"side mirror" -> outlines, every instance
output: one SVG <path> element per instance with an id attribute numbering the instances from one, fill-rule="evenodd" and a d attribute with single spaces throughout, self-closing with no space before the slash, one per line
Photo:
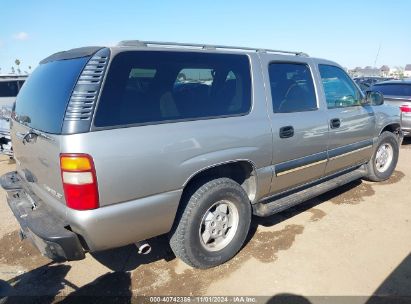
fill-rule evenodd
<path id="1" fill-rule="evenodd" d="M 382 105 L 384 102 L 384 97 L 382 93 L 375 91 L 367 91 L 365 101 L 366 99 L 366 104 L 369 104 L 377 106 Z"/>

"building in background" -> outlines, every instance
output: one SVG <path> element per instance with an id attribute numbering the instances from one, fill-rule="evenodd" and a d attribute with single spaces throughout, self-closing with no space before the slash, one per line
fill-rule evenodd
<path id="1" fill-rule="evenodd" d="M 411 77 L 411 64 L 407 64 L 404 69 L 404 77 Z"/>
<path id="2" fill-rule="evenodd" d="M 385 77 L 389 77 L 390 75 L 390 70 L 389 66 L 385 65 L 383 65 L 382 67 L 381 65 L 380 72 L 380 76 Z"/>
<path id="3" fill-rule="evenodd" d="M 374 68 L 370 66 L 366 66 L 365 68 L 357 67 L 355 69 L 351 70 L 349 70 L 349 74 L 353 77 L 377 77 L 381 76 L 381 70 L 378 68 L 374 67 Z"/>
<path id="4" fill-rule="evenodd" d="M 411 64 L 408 64 L 404 67 L 397 67 L 391 68 L 387 65 L 383 65 L 379 68 L 369 66 L 363 67 L 365 68 L 360 67 L 356 67 L 348 70 L 349 74 L 353 77 L 382 77 L 389 78 L 387 77 L 401 78 L 411 78 Z"/>

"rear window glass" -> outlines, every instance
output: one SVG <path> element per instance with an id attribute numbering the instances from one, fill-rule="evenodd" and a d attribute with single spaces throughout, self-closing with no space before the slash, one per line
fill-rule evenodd
<path id="1" fill-rule="evenodd" d="M 125 52 L 117 55 L 113 60 L 107 76 L 97 110 L 94 123 L 95 127 L 106 127 L 120 125 L 156 123 L 167 121 L 174 121 L 238 115 L 247 113 L 251 106 L 251 80 L 249 62 L 247 56 L 241 55 L 195 53 L 185 52 Z"/>
<path id="2" fill-rule="evenodd" d="M 13 97 L 17 96 L 18 91 L 19 87 L 18 85 L 18 81 L 0 81 L 0 97 Z"/>
<path id="3" fill-rule="evenodd" d="M 380 84 L 378 85 L 374 85 L 372 88 L 373 91 L 378 91 L 382 93 L 383 95 L 400 96 L 411 96 L 411 84 Z"/>
<path id="4" fill-rule="evenodd" d="M 32 128 L 46 132 L 58 134 L 61 130 L 65 112 L 71 93 L 78 78 L 89 57 L 55 61 L 39 65 L 26 81 L 17 97 L 15 111 L 17 120 L 27 125 Z"/>

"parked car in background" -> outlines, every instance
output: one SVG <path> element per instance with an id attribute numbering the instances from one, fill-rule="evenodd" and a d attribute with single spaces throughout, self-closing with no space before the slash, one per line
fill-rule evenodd
<path id="1" fill-rule="evenodd" d="M 360 88 L 363 92 L 365 92 L 370 89 L 371 86 L 376 83 L 392 79 L 393 78 L 377 77 L 357 77 L 353 78 L 356 83 Z"/>
<path id="2" fill-rule="evenodd" d="M 402 113 L 402 127 L 405 136 L 411 136 L 411 79 L 405 79 L 403 80 L 393 80 L 377 83 L 372 86 L 370 90 L 379 92 L 383 94 L 386 103 L 392 105 L 399 107 Z"/>
<path id="3" fill-rule="evenodd" d="M 150 252 L 147 239 L 167 233 L 174 254 L 192 267 L 205 268 L 216 266 L 232 258 L 242 247 L 249 231 L 252 215 L 268 216 L 294 206 L 308 199 L 359 178 L 377 181 L 388 180 L 396 166 L 402 137 L 399 108 L 384 105 L 382 94 L 374 92 L 364 95 L 341 66 L 331 61 L 310 57 L 304 53 L 249 48 L 134 41 L 125 41 L 114 47 L 88 47 L 57 53 L 43 60 L 27 81 L 18 96 L 10 124 L 17 170 L 0 177 L 1 185 L 7 192 L 8 202 L 21 226 L 22 234 L 30 238 L 43 254 L 55 260 L 80 260 L 87 253 L 136 243 L 139 252 Z"/>
<path id="4" fill-rule="evenodd" d="M 0 154 L 4 154 L 12 156 L 12 146 L 10 136 L 10 122 L 12 107 L 17 95 L 25 80 L 28 76 L 6 75 L 0 75 Z"/>
<path id="5" fill-rule="evenodd" d="M 365 92 L 369 90 L 371 86 L 369 83 L 358 81 L 354 79 L 354 80 L 359 87 L 363 92 Z"/>

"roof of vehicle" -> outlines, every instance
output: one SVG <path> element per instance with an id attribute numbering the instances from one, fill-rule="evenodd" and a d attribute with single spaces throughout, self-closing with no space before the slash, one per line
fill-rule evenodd
<path id="1" fill-rule="evenodd" d="M 0 74 L 0 81 L 4 81 L 17 80 L 22 80 L 26 79 L 29 75 L 25 75 L 9 74 Z"/>
<path id="2" fill-rule="evenodd" d="M 309 55 L 303 52 L 299 51 L 276 50 L 272 49 L 235 46 L 214 45 L 206 44 L 183 43 L 152 41 L 130 40 L 119 41 L 118 45 L 112 46 L 105 46 L 115 53 L 127 50 L 145 50 L 149 49 L 155 51 L 162 51 L 166 50 L 173 51 L 211 52 L 217 52 L 221 53 L 230 52 L 247 54 L 256 53 L 264 53 L 273 54 L 281 56 L 284 56 L 285 60 L 290 60 L 290 57 L 308 57 L 315 60 L 319 63 L 337 65 L 337 63 L 325 59 L 309 57 Z M 104 47 L 91 46 L 87 47 L 78 48 L 56 53 L 42 60 L 40 64 L 46 63 L 51 61 L 78 58 L 80 57 L 91 56 Z"/>
<path id="3" fill-rule="evenodd" d="M 411 84 L 411 78 L 406 78 L 408 79 L 396 80 L 391 80 L 380 82 L 379 82 L 373 85 L 379 86 L 377 85 L 383 85 L 400 84 Z"/>
<path id="4" fill-rule="evenodd" d="M 182 50 L 190 50 L 205 51 L 220 50 L 251 52 L 259 52 L 274 53 L 308 57 L 308 55 L 302 52 L 295 51 L 286 51 L 256 48 L 232 46 L 197 44 L 185 43 L 163 42 L 132 40 L 125 40 L 120 42 L 115 46 L 109 49 L 121 49 L 125 48 L 138 49 L 144 49 L 148 48 L 153 49 L 171 50 L 175 49 Z M 53 61 L 78 58 L 92 55 L 104 47 L 101 46 L 89 46 L 85 47 L 77 48 L 55 53 L 47 57 L 39 62 L 42 64 Z"/>
<path id="5" fill-rule="evenodd" d="M 53 61 L 78 58 L 94 55 L 93 54 L 103 47 L 95 46 L 90 46 L 88 47 L 84 47 L 71 49 L 66 51 L 58 52 L 51 55 L 40 61 L 40 64 L 42 64 Z"/>
<path id="6" fill-rule="evenodd" d="M 358 76 L 360 77 L 355 77 L 352 79 L 357 80 L 355 79 L 362 80 L 368 79 L 372 80 L 385 79 L 387 79 L 387 77 L 375 76 Z"/>

